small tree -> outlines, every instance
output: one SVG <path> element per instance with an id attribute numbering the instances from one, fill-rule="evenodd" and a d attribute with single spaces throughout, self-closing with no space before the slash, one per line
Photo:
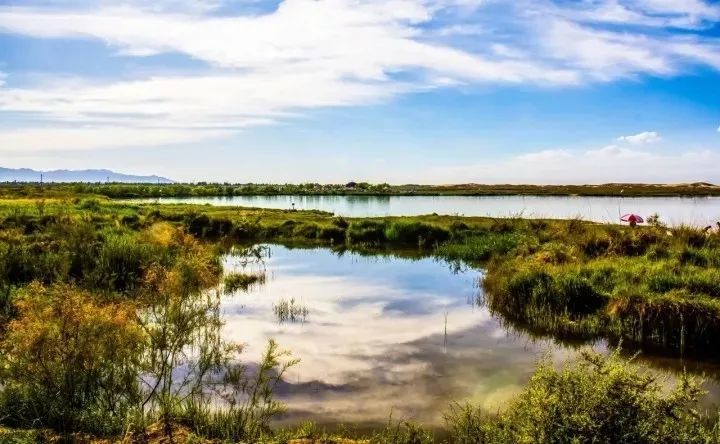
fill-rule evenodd
<path id="1" fill-rule="evenodd" d="M 145 343 L 145 337 L 136 322 L 135 307 L 127 303 L 105 305 L 97 303 L 89 293 L 68 285 L 56 285 L 47 287 L 34 283 L 21 292 L 16 304 L 18 315 L 8 326 L 7 332 L 0 344 L 1 357 L 0 378 L 3 388 L 1 408 L 8 417 L 6 421 L 22 426 L 43 426 L 62 431 L 88 431 L 96 433 L 112 433 L 117 426 L 123 424 L 124 416 L 137 401 L 139 394 L 137 376 L 141 351 Z"/>

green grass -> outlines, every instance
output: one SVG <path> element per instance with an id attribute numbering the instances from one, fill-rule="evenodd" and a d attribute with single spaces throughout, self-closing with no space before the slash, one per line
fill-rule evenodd
<path id="1" fill-rule="evenodd" d="M 716 443 L 720 437 L 718 427 L 712 424 L 713 417 L 700 414 L 695 410 L 697 401 L 702 395 L 698 382 L 683 376 L 671 392 L 663 391 L 661 383 L 645 369 L 632 366 L 616 352 L 607 357 L 586 352 L 579 362 L 557 369 L 549 362 L 541 362 L 523 392 L 514 399 L 505 410 L 494 416 L 471 406 L 455 405 L 446 415 L 451 432 L 451 442 L 462 444 L 479 443 L 559 443 L 590 442 L 613 443 Z"/>
<path id="2" fill-rule="evenodd" d="M 226 274 L 223 280 L 224 286 L 224 290 L 226 294 L 232 294 L 241 291 L 246 291 L 254 285 L 262 285 L 265 281 L 265 273 L 250 273 L 232 272 L 227 274 Z"/>
<path id="3" fill-rule="evenodd" d="M 174 267 L 193 279 L 192 268 L 184 264 L 205 263 L 219 273 L 219 256 L 235 245 L 274 242 L 295 246 L 349 249 L 366 254 L 392 254 L 413 257 L 432 256 L 485 269 L 485 304 L 510 327 L 534 335 L 573 340 L 608 339 L 680 356 L 689 354 L 720 360 L 720 236 L 688 227 L 635 227 L 596 224 L 574 220 L 537 220 L 442 216 L 366 218 L 338 218 L 320 211 L 291 211 L 214 206 L 133 204 L 86 196 L 60 196 L 63 187 L 47 190 L 58 195 L 40 200 L 25 197 L 0 199 L 0 327 L 15 317 L 14 300 L 20 289 L 35 281 L 72 284 L 92 292 L 102 300 L 139 299 L 148 283 L 148 274 L 160 267 Z M 513 406 L 519 413 L 490 418 L 473 410 L 456 410 L 450 427 L 461 442 L 535 442 L 523 430 L 542 423 L 548 436 L 583 438 L 598 432 L 584 425 L 597 424 L 606 431 L 610 425 L 592 412 L 606 404 L 620 408 L 610 397 L 627 395 L 609 391 L 614 386 L 593 384 L 591 379 L 620 374 L 612 384 L 633 384 L 639 380 L 617 362 L 572 369 L 556 374 L 543 366 L 523 397 Z M 672 401 L 655 393 L 636 390 L 627 405 L 648 418 L 608 416 L 616 421 L 627 420 L 627 432 L 668 429 L 656 406 Z M 398 423 L 372 438 L 379 442 L 426 442 L 427 433 L 414 425 Z M 212 257 L 178 259 L 179 252 L 185 250 L 182 232 L 189 233 L 211 251 Z M 236 272 L 225 277 L 225 289 L 244 289 L 263 278 Z M 307 309 L 293 300 L 277 303 L 280 312 L 297 319 L 307 316 Z M 221 436 L 230 419 L 221 415 L 196 430 L 215 427 L 213 436 Z M 699 442 L 685 428 L 685 403 L 674 417 L 680 418 L 681 442 Z M 567 397 L 568 410 L 551 402 L 553 389 Z M 573 424 L 573 430 L 554 429 L 556 424 Z M 207 415 L 194 411 L 196 426 Z M 546 418 L 542 413 L 554 411 L 561 416 Z M 643 442 L 662 442 L 660 434 Z M 693 423 L 703 433 L 708 431 Z"/>
<path id="4" fill-rule="evenodd" d="M 371 252 L 413 249 L 417 252 L 486 268 L 487 301 L 493 311 L 502 315 L 509 325 L 542 334 L 582 339 L 603 337 L 659 347 L 676 352 L 704 352 L 720 335 L 720 271 L 720 236 L 691 228 L 635 227 L 596 224 L 573 220 L 536 220 L 441 216 L 366 218 L 338 218 L 320 211 L 294 211 L 173 204 L 164 205 L 119 203 L 105 200 L 72 199 L 47 201 L 42 205 L 28 198 L 0 200 L 0 232 L 7 240 L 0 248 L 0 263 L 10 286 L 39 278 L 50 281 L 69 276 L 105 284 L 107 290 L 130 291 L 137 285 L 148 262 L 166 259 L 167 255 L 137 241 L 135 234 L 160 222 L 181 226 L 196 237 L 220 245 L 226 242 L 275 242 L 357 249 Z M 64 239 L 55 250 L 39 247 L 60 238 Z"/>

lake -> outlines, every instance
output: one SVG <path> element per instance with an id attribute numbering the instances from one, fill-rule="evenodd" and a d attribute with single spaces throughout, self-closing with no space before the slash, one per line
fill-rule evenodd
<path id="1" fill-rule="evenodd" d="M 577 351 L 549 340 L 534 340 L 508 330 L 480 304 L 482 271 L 473 269 L 457 269 L 444 262 L 429 258 L 372 257 L 349 253 L 337 254 L 328 249 L 291 249 L 280 246 L 263 246 L 262 261 L 247 263 L 247 256 L 227 255 L 224 262 L 226 271 L 265 271 L 266 283 L 224 297 L 222 304 L 223 334 L 227 339 L 247 344 L 245 360 L 256 360 L 270 337 L 276 339 L 282 348 L 290 349 L 303 362 L 289 371 L 278 397 L 288 405 L 289 411 L 282 421 L 293 424 L 305 420 L 331 426 L 343 423 L 383 424 L 391 412 L 394 419 L 412 419 L 434 427 L 443 425 L 442 413 L 452 401 L 472 401 L 494 412 L 525 386 L 538 361 L 550 350 L 556 363 L 577 357 Z M 686 366 L 693 373 L 717 374 L 716 367 L 670 359 L 654 359 L 648 356 L 646 360 L 658 371 L 674 374 Z M 291 302 L 307 311 L 293 320 L 278 316 L 275 307 Z M 706 386 L 712 391 L 708 403 L 720 398 L 718 387 L 713 383 Z M 604 343 L 594 345 L 598 351 L 605 351 Z"/>
<path id="2" fill-rule="evenodd" d="M 246 196 L 144 199 L 139 202 L 185 203 L 284 209 L 295 208 L 299 210 L 311 209 L 325 211 L 348 217 L 407 216 L 430 214 L 501 217 L 552 218 L 560 219 L 577 218 L 598 222 L 618 222 L 620 215 L 631 212 L 646 217 L 657 212 L 662 222 L 672 225 L 688 224 L 699 226 L 713 225 L 720 220 L 720 197 L 689 198 L 685 197 L 635 197 L 629 198 L 573 196 L 290 196 Z"/>

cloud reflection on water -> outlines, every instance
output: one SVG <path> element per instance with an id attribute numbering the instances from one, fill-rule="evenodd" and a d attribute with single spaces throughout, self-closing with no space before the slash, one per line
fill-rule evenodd
<path id="1" fill-rule="evenodd" d="M 225 338 L 248 344 L 246 360 L 258 355 L 268 338 L 274 338 L 303 361 L 289 373 L 279 395 L 289 406 L 289 420 L 296 416 L 321 422 L 384 422 L 392 410 L 394 417 L 417 420 L 436 425 L 442 423 L 441 412 L 452 400 L 472 400 L 494 410 L 524 385 L 547 342 L 531 342 L 510 334 L 483 308 L 477 305 L 479 270 L 453 272 L 447 264 L 431 259 L 416 260 L 366 257 L 353 254 L 337 255 L 326 249 L 294 250 L 271 245 L 265 285 L 224 298 Z M 308 308 L 309 314 L 305 323 L 279 323 L 274 316 L 272 305 L 282 298 L 292 298 Z M 225 267 L 234 269 L 230 257 Z"/>

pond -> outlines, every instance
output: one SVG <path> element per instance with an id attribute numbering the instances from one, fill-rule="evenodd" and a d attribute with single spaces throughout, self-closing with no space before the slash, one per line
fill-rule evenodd
<path id="1" fill-rule="evenodd" d="M 528 218 L 578 218 L 598 222 L 618 222 L 619 216 L 631 212 L 646 217 L 657 213 L 663 222 L 672 225 L 688 224 L 702 226 L 713 225 L 720 220 L 720 197 L 689 198 L 685 197 L 637 197 L 631 198 L 576 196 L 288 196 L 248 196 L 146 199 L 140 201 L 166 203 L 187 203 L 285 209 L 311 209 L 327 211 L 346 217 L 407 216 L 430 214 L 502 217 L 522 216 Z"/>
<path id="2" fill-rule="evenodd" d="M 279 397 L 290 409 L 282 421 L 294 424 L 306 420 L 329 426 L 341 424 L 383 424 L 392 412 L 393 418 L 415 420 L 436 428 L 443 425 L 442 414 L 453 401 L 472 401 L 494 412 L 524 387 L 537 362 L 551 350 L 553 360 L 557 363 L 577 357 L 577 350 L 545 340 L 535 340 L 509 331 L 479 303 L 481 270 L 459 269 L 432 258 L 402 258 L 394 256 L 364 256 L 354 253 L 337 254 L 327 249 L 291 249 L 279 245 L 263 246 L 263 261 L 247 264 L 244 256 L 230 255 L 225 258 L 226 271 L 265 271 L 265 283 L 223 298 L 224 337 L 248 345 L 243 355 L 249 360 L 259 356 L 268 339 L 273 338 L 303 361 L 290 371 L 279 391 Z M 677 360 L 651 360 L 647 360 L 659 371 L 672 374 L 687 365 Z M 278 312 L 280 306 L 297 308 L 294 321 Z M 714 368 L 693 364 L 689 370 L 695 372 L 716 372 Z M 719 398 L 715 383 L 706 385 L 713 393 L 708 402 Z M 605 344 L 595 344 L 595 350 L 605 351 Z"/>

